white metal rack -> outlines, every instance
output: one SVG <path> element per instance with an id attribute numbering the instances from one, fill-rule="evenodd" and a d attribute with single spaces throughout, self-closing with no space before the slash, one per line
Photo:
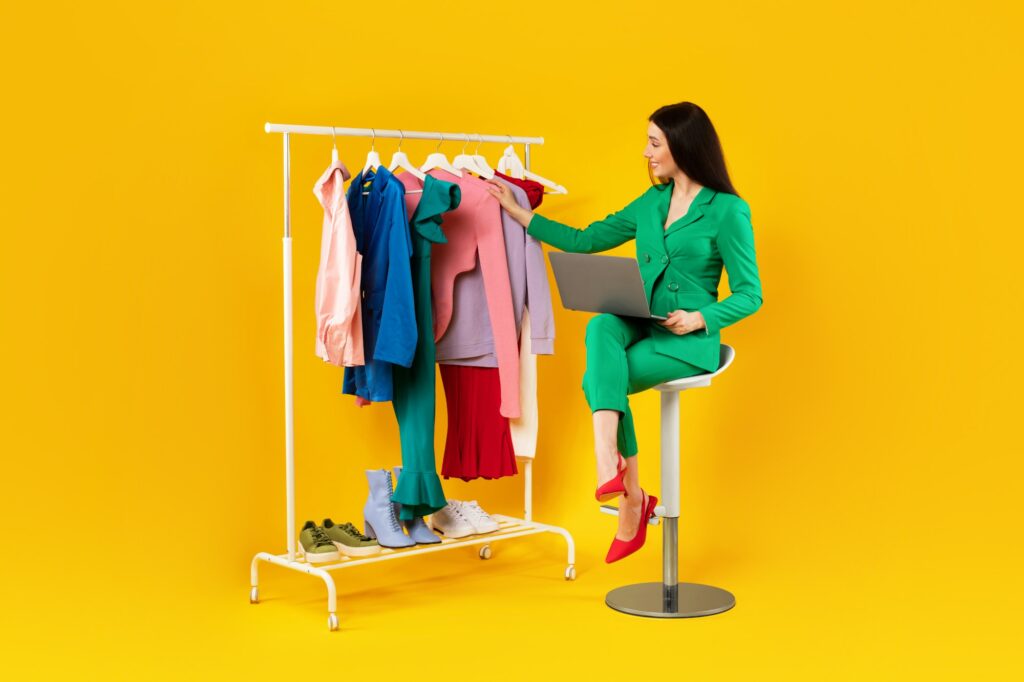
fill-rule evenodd
<path id="1" fill-rule="evenodd" d="M 574 542 L 569 532 L 562 528 L 532 521 L 532 459 L 522 459 L 524 475 L 524 519 L 494 514 L 500 529 L 491 533 L 459 539 L 444 538 L 440 544 L 417 546 L 405 549 L 383 549 L 379 554 L 364 558 L 343 558 L 337 562 L 324 565 L 312 565 L 299 556 L 296 534 L 295 508 L 294 452 L 293 312 L 290 189 L 290 134 L 386 138 L 433 139 L 447 141 L 493 142 L 525 145 L 525 169 L 530 169 L 530 144 L 543 144 L 543 138 L 395 130 L 293 125 L 265 123 L 265 133 L 281 133 L 283 142 L 284 208 L 283 266 L 286 463 L 287 550 L 283 555 L 260 551 L 252 558 L 250 603 L 258 603 L 258 564 L 263 561 L 321 578 L 327 586 L 328 626 L 332 631 L 338 628 L 336 587 L 330 571 L 365 564 L 463 547 L 480 545 L 479 558 L 489 560 L 491 553 L 490 544 L 497 541 L 543 533 L 554 533 L 563 536 L 569 549 L 565 580 L 575 580 L 575 553 Z"/>

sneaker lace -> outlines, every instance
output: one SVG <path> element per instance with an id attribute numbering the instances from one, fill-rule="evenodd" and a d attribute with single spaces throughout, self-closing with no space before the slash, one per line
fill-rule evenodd
<path id="1" fill-rule="evenodd" d="M 371 539 L 359 531 L 352 523 L 346 523 L 341 527 L 347 530 L 359 540 L 362 541 L 367 541 Z"/>
<path id="2" fill-rule="evenodd" d="M 458 515 L 471 523 L 475 520 L 481 521 L 485 520 L 486 514 L 484 514 L 482 509 L 475 507 L 467 502 L 460 502 L 456 501 L 453 507 Z"/>
<path id="3" fill-rule="evenodd" d="M 442 511 L 457 520 L 467 521 L 465 515 L 461 513 L 460 507 L 458 502 L 454 500 L 449 500 L 447 506 Z"/>
<path id="4" fill-rule="evenodd" d="M 325 532 L 321 526 L 315 526 L 309 529 L 311 534 L 315 545 L 333 544 L 329 537 Z"/>
<path id="5" fill-rule="evenodd" d="M 461 506 L 466 515 L 472 518 L 472 520 L 483 521 L 492 521 L 491 517 L 478 505 L 473 502 L 464 502 Z"/>

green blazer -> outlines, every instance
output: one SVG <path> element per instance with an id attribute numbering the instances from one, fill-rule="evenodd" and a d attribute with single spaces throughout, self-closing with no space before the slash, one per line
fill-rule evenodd
<path id="1" fill-rule="evenodd" d="M 580 230 L 535 213 L 528 226 L 528 234 L 564 251 L 590 253 L 607 250 L 635 238 L 637 259 L 652 313 L 663 315 L 678 309 L 702 312 L 707 329 L 679 336 L 654 323 L 652 333 L 656 351 L 713 372 L 718 368 L 720 357 L 720 330 L 750 315 L 759 309 L 763 300 L 756 258 L 749 205 L 738 196 L 703 187 L 694 198 L 686 214 L 664 230 L 673 187 L 673 181 L 653 186 L 621 210 Z M 718 302 L 718 293 L 723 267 L 728 272 L 731 295 Z"/>

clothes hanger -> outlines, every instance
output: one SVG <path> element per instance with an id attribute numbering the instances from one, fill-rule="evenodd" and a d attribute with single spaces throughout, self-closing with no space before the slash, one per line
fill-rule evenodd
<path id="1" fill-rule="evenodd" d="M 515 151 L 514 146 L 511 142 L 511 137 L 508 136 L 510 142 L 498 164 L 498 171 L 510 176 L 521 179 L 526 178 L 542 184 L 553 191 L 544 193 L 548 194 L 568 194 L 567 189 L 563 186 L 525 169 L 521 161 Z"/>
<path id="2" fill-rule="evenodd" d="M 399 130 L 401 136 L 398 148 L 392 157 L 387 170 L 393 172 L 397 169 L 401 169 L 406 172 L 408 172 L 422 181 L 425 180 L 425 174 L 413 166 L 405 153 L 401 149 L 402 141 L 404 141 L 404 133 Z"/>
<path id="3" fill-rule="evenodd" d="M 371 149 L 367 156 L 367 160 L 362 172 L 363 176 L 370 170 L 379 168 L 382 164 L 381 159 L 375 149 L 375 130 L 371 129 L 373 136 L 371 142 Z"/>
<path id="4" fill-rule="evenodd" d="M 477 162 L 474 156 L 468 155 L 465 152 L 466 146 L 468 146 L 469 140 L 467 136 L 462 152 L 454 160 L 452 164 L 455 168 L 462 170 L 462 169 L 470 171 L 486 179 L 490 179 L 494 177 L 493 171 L 489 168 L 480 166 Z"/>
<path id="5" fill-rule="evenodd" d="M 340 162 L 339 155 L 337 148 L 335 128 L 332 125 L 332 159 L 331 164 L 325 173 L 325 176 L 332 174 L 336 171 L 340 171 L 343 184 L 351 178 L 351 174 L 345 165 Z M 313 191 L 320 197 L 319 181 L 317 188 Z"/>
<path id="6" fill-rule="evenodd" d="M 401 146 L 405 134 L 399 131 L 401 136 L 398 148 L 392 157 L 388 170 L 393 171 L 398 168 L 410 173 L 421 180 L 425 180 L 426 176 L 413 166 L 405 153 L 401 151 Z M 418 190 L 406 190 L 405 194 L 422 193 L 422 189 Z M 368 195 L 370 191 L 363 191 L 362 195 Z M 375 151 L 370 153 L 376 154 Z"/>
<path id="7" fill-rule="evenodd" d="M 429 155 L 424 165 L 420 167 L 420 170 L 425 173 L 430 170 L 435 169 L 442 169 L 458 177 L 462 177 L 462 172 L 452 166 L 445 155 L 439 151 L 441 145 L 444 141 L 443 134 L 441 134 L 441 138 L 434 153 Z"/>
<path id="8" fill-rule="evenodd" d="M 508 176 L 521 179 L 524 177 L 525 167 L 515 152 L 514 147 L 511 143 L 511 138 L 509 135 L 510 144 L 505 149 L 502 156 L 499 160 L 497 170 Z"/>
<path id="9" fill-rule="evenodd" d="M 472 157 L 480 169 L 487 172 L 482 175 L 488 179 L 493 178 L 495 171 L 488 163 L 485 157 L 479 154 L 479 148 L 482 143 L 482 136 L 477 133 L 478 141 L 477 146 Z"/>

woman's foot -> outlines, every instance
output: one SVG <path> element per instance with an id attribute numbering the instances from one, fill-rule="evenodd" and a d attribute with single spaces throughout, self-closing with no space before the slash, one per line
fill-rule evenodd
<path id="1" fill-rule="evenodd" d="M 645 542 L 647 531 L 647 520 L 653 517 L 657 501 L 657 497 L 649 497 L 641 490 L 640 494 L 631 496 L 632 498 L 641 500 L 639 513 L 624 512 L 621 508 L 619 513 L 620 525 L 620 531 L 628 532 L 628 526 L 635 524 L 635 529 L 631 537 L 627 538 L 621 537 L 621 533 L 617 534 L 610 547 L 605 559 L 606 563 L 612 563 L 632 554 L 640 549 Z M 623 529 L 624 516 L 632 520 Z"/>
<path id="2" fill-rule="evenodd" d="M 640 517 L 647 500 L 646 496 L 641 490 L 639 494 L 625 497 L 619 504 L 618 523 L 616 538 L 623 541 L 630 541 L 635 537 L 640 525 Z"/>
<path id="3" fill-rule="evenodd" d="M 606 502 L 624 493 L 626 488 L 624 481 L 627 469 L 626 460 L 616 451 L 612 451 L 612 458 L 598 454 L 598 486 L 595 493 L 595 498 L 601 502 Z"/>

